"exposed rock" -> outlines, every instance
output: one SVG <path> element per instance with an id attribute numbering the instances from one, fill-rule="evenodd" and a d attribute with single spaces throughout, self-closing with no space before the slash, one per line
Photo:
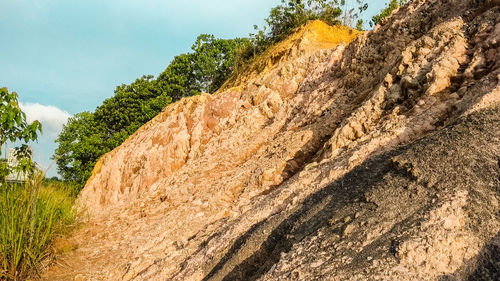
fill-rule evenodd
<path id="1" fill-rule="evenodd" d="M 81 208 L 87 211 L 88 223 L 71 238 L 79 245 L 78 249 L 60 257 L 61 262 L 46 274 L 46 279 L 125 280 L 465 280 L 469 278 L 494 278 L 498 271 L 498 234 L 500 230 L 500 7 L 493 6 L 483 11 L 476 0 L 411 1 L 373 31 L 362 34 L 347 46 L 356 33 L 344 28 L 331 28 L 319 22 L 311 23 L 271 50 L 243 74 L 218 93 L 188 98 L 169 106 L 119 147 L 100 160 L 78 201 Z"/>

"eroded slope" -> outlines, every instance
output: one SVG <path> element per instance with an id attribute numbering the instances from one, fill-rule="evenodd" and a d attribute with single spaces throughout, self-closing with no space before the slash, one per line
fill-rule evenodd
<path id="1" fill-rule="evenodd" d="M 361 35 L 349 46 L 323 43 L 325 30 L 347 37 L 351 35 L 348 29 L 329 28 L 318 22 L 310 24 L 274 50 L 280 50 L 263 72 L 238 79 L 242 84 L 212 96 L 204 95 L 183 100 L 168 107 L 118 148 L 102 158 L 78 201 L 89 214 L 89 224 L 71 238 L 78 248 L 61 258 L 61 265 L 52 269 L 48 275 L 51 279 L 118 280 L 311 280 L 408 279 L 465 278 L 475 257 L 488 256 L 480 251 L 499 231 L 499 112 L 500 38 L 499 7 L 482 10 L 481 1 L 430 1 L 413 1 L 373 31 Z"/>

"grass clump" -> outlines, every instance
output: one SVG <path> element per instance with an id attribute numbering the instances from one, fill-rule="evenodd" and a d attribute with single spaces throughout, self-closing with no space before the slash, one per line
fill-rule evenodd
<path id="1" fill-rule="evenodd" d="M 43 183 L 43 176 L 39 175 L 23 184 L 5 183 L 0 186 L 0 280 L 23 280 L 37 274 L 41 271 L 41 264 L 53 254 L 52 243 L 54 238 L 67 232 L 75 222 L 75 215 L 73 211 L 74 197 L 70 189 Z"/>

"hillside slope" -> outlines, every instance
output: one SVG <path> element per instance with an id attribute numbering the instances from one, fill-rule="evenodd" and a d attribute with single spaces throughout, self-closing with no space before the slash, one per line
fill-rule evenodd
<path id="1" fill-rule="evenodd" d="M 67 242 L 75 249 L 59 257 L 59 263 L 45 274 L 47 280 L 394 280 L 452 280 L 493 276 L 498 273 L 498 256 L 500 224 L 500 8 L 481 9 L 484 1 L 466 0 L 432 1 L 415 1 L 402 8 L 383 25 L 359 36 L 348 45 L 358 34 L 343 27 L 329 27 L 320 22 L 312 22 L 270 51 L 227 89 L 214 94 L 187 98 L 169 106 L 158 116 L 140 129 L 123 144 L 100 160 L 78 201 L 80 208 L 88 213 L 88 223 Z"/>

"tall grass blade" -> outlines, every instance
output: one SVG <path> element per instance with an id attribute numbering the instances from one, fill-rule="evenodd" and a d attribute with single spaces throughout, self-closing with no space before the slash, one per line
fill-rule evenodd
<path id="1" fill-rule="evenodd" d="M 73 191 L 68 188 L 43 184 L 43 175 L 39 174 L 28 180 L 23 184 L 15 183 L 5 183 L 0 186 L 0 280 L 23 280 L 38 272 L 42 261 L 51 255 L 51 244 L 55 236 L 64 233 L 74 224 L 75 216 L 72 209 L 75 197 L 72 195 Z"/>

